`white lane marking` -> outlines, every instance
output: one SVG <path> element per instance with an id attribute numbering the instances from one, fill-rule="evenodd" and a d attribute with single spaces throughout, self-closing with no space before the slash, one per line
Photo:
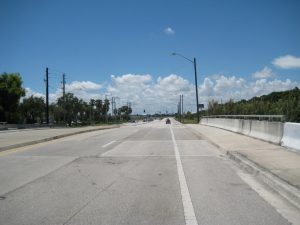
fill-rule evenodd
<path id="1" fill-rule="evenodd" d="M 116 140 L 114 140 L 102 146 L 102 148 L 104 148 L 116 142 Z M 101 156 L 104 156 L 110 154 L 108 153 L 115 150 L 113 149 L 110 150 L 102 154 Z M 134 133 L 140 130 L 138 129 L 134 130 L 133 133 Z"/>
<path id="2" fill-rule="evenodd" d="M 114 140 L 102 146 L 102 148 L 108 147 L 110 145 L 116 142 L 116 140 Z"/>
<path id="3" fill-rule="evenodd" d="M 177 157 L 174 155 L 163 155 L 155 154 L 157 155 L 143 154 L 104 154 L 106 155 L 102 155 L 100 156 L 107 157 Z M 218 158 L 218 156 L 204 155 L 181 155 L 181 157 L 211 157 Z"/>
<path id="4" fill-rule="evenodd" d="M 182 199 L 184 211 L 185 223 L 187 225 L 198 225 L 198 223 L 195 214 L 193 205 L 191 199 L 186 180 L 184 172 L 181 161 L 180 155 L 173 131 L 171 125 L 170 128 L 174 149 L 176 158 L 178 175 L 179 179 L 180 186 Z"/>

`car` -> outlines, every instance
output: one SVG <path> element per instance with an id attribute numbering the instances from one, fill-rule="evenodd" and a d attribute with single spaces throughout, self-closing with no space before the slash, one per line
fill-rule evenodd
<path id="1" fill-rule="evenodd" d="M 171 122 L 169 118 L 166 119 L 166 124 L 171 124 Z"/>

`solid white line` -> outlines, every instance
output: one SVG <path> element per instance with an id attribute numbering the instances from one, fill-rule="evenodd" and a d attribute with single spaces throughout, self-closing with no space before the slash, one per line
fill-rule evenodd
<path id="1" fill-rule="evenodd" d="M 198 225 L 198 223 L 195 214 L 193 205 L 191 199 L 186 180 L 184 172 L 181 161 L 180 155 L 173 131 L 171 125 L 170 128 L 174 149 L 176 158 L 178 175 L 180 185 L 182 200 L 184 212 L 185 222 L 186 225 Z"/>
<path id="2" fill-rule="evenodd" d="M 143 154 L 133 154 L 127 153 L 125 154 L 117 154 L 119 155 L 111 154 L 112 155 L 106 154 L 103 156 L 107 157 L 177 157 L 174 155 L 163 155 L 155 154 L 157 155 Z M 181 155 L 181 157 L 213 157 L 215 158 L 219 156 L 205 155 Z M 109 150 L 108 152 L 110 152 Z"/>
<path id="3" fill-rule="evenodd" d="M 102 148 L 108 147 L 110 145 L 116 142 L 116 140 L 112 141 L 102 146 Z"/>

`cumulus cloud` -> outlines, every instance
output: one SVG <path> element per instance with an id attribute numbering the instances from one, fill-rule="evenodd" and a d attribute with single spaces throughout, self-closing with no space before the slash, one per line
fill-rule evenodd
<path id="1" fill-rule="evenodd" d="M 244 88 L 245 80 L 241 78 L 236 78 L 235 76 L 227 77 L 222 75 L 217 79 L 215 79 L 216 85 L 215 83 L 214 89 L 215 93 L 220 93 L 220 94 L 225 92 L 226 91 L 231 91 L 229 90 Z"/>
<path id="2" fill-rule="evenodd" d="M 175 33 L 175 31 L 170 27 L 168 27 L 164 29 L 164 33 L 168 35 L 174 35 Z"/>
<path id="3" fill-rule="evenodd" d="M 249 99 L 255 96 L 259 96 L 263 95 L 268 94 L 275 91 L 283 91 L 291 89 L 295 87 L 299 87 L 300 85 L 299 83 L 291 81 L 290 79 L 283 80 L 273 79 L 275 80 L 259 79 L 254 82 L 248 82 L 242 78 L 238 78 L 234 76 L 219 76 L 221 77 L 209 78 L 205 78 L 203 84 L 199 88 L 199 96 L 205 104 L 211 99 L 214 99 L 220 102 L 224 102 L 230 99 L 237 101 L 243 99 Z"/>
<path id="4" fill-rule="evenodd" d="M 274 59 L 272 63 L 275 66 L 279 68 L 285 69 L 300 68 L 300 57 L 296 57 L 291 55 L 286 55 Z"/>
<path id="5" fill-rule="evenodd" d="M 74 81 L 69 84 L 66 84 L 65 89 L 66 93 L 72 93 L 78 98 L 88 102 L 91 99 L 96 99 L 103 98 L 103 94 L 100 93 L 101 89 L 102 89 L 102 85 L 91 81 Z M 62 88 L 60 87 L 56 89 L 56 91 L 49 94 L 49 99 L 50 103 L 55 102 L 58 98 L 62 96 Z"/>
<path id="6" fill-rule="evenodd" d="M 126 75 L 120 76 L 113 76 L 111 85 L 108 87 L 107 91 L 113 95 L 119 96 L 119 104 L 123 104 L 127 101 L 132 102 L 133 113 L 142 113 L 144 108 L 148 113 L 163 112 L 176 112 L 179 99 L 179 95 L 184 94 L 184 100 L 185 110 L 187 110 L 195 112 L 196 108 L 195 99 L 195 85 L 179 75 L 173 74 L 164 77 L 160 77 L 155 80 L 149 75 L 130 75 L 130 76 Z M 230 76 L 218 75 L 219 76 L 206 77 L 198 87 L 199 97 L 199 103 L 207 104 L 209 100 L 214 99 L 220 102 L 225 102 L 231 99 L 238 100 L 251 98 L 255 96 L 260 96 L 275 91 L 281 91 L 291 89 L 297 86 L 299 87 L 299 83 L 288 80 L 280 80 L 276 79 L 268 81 L 267 79 L 259 79 L 254 82 L 247 82 L 245 79 L 234 76 Z"/>
<path id="7" fill-rule="evenodd" d="M 92 99 L 104 99 L 106 94 L 107 95 L 116 97 L 116 106 L 119 107 L 130 102 L 134 113 L 142 114 L 144 110 L 148 113 L 165 112 L 177 112 L 177 108 L 179 100 L 179 95 L 184 95 L 184 111 L 189 111 L 196 112 L 195 87 L 193 83 L 179 75 L 173 74 L 166 76 L 161 76 L 155 79 L 149 74 L 127 74 L 118 76 L 112 75 L 110 81 L 104 89 L 102 85 L 87 81 L 81 82 L 73 82 L 68 86 L 69 90 L 73 90 L 74 95 L 86 101 Z M 275 79 L 269 80 L 265 78 L 255 80 L 254 82 L 250 82 L 240 77 L 234 76 L 217 75 L 204 78 L 203 82 L 200 82 L 198 87 L 199 99 L 199 103 L 203 103 L 207 106 L 208 101 L 212 99 L 219 101 L 225 102 L 232 98 L 235 102 L 242 99 L 249 99 L 255 96 L 259 96 L 276 91 L 282 91 L 291 89 L 295 87 L 300 87 L 300 84 L 289 79 L 283 80 Z M 58 88 L 55 92 L 50 94 L 50 102 L 54 102 L 58 97 L 62 96 L 62 90 Z M 28 88 L 28 95 L 44 96 L 42 93 L 35 92 Z"/>
<path id="8" fill-rule="evenodd" d="M 155 86 L 156 89 L 160 90 L 160 89 L 165 91 L 172 92 L 184 92 L 189 91 L 191 87 L 188 80 L 184 79 L 180 76 L 173 74 L 170 75 L 165 77 L 160 77 L 157 79 L 157 83 Z"/>
<path id="9" fill-rule="evenodd" d="M 255 83 L 251 83 L 249 86 L 249 89 L 248 98 L 256 96 L 260 96 L 263 95 L 276 91 L 283 91 L 291 89 L 297 87 L 299 87 L 300 85 L 299 83 L 291 81 L 290 79 L 287 79 L 284 81 L 276 79 L 269 81 L 265 79 L 259 79 L 261 80 L 257 80 Z"/>
<path id="10" fill-rule="evenodd" d="M 129 74 L 125 74 L 127 75 L 117 76 L 111 75 L 111 78 L 114 83 L 118 83 L 119 85 L 124 84 L 133 84 L 146 83 L 152 80 L 152 79 L 151 75 L 147 74 L 148 75 L 141 75 Z"/>
<path id="11" fill-rule="evenodd" d="M 102 86 L 99 84 L 89 81 L 73 81 L 72 83 L 68 84 L 66 84 L 66 92 L 69 92 L 81 90 L 86 91 L 93 90 L 97 90 L 101 89 Z"/>
<path id="12" fill-rule="evenodd" d="M 28 87 L 26 88 L 25 89 L 25 98 L 28 98 L 32 96 L 37 97 L 45 97 L 45 95 L 43 94 L 32 90 L 32 89 Z"/>
<path id="13" fill-rule="evenodd" d="M 268 78 L 274 76 L 274 75 L 272 71 L 269 67 L 265 66 L 263 69 L 252 74 L 252 77 L 258 79 Z"/>
<path id="14" fill-rule="evenodd" d="M 131 101 L 134 113 L 140 113 L 144 110 L 148 113 L 162 112 L 169 111 L 173 111 L 176 107 L 179 97 L 179 95 L 185 93 L 187 100 L 192 98 L 193 89 L 193 85 L 189 83 L 189 81 L 185 79 L 180 76 L 173 74 L 163 77 L 158 77 L 155 81 L 151 75 L 142 75 L 126 74 L 128 75 L 116 76 L 112 76 L 112 80 L 111 84 L 107 87 L 107 92 L 119 97 L 119 104 L 123 104 L 127 101 Z"/>

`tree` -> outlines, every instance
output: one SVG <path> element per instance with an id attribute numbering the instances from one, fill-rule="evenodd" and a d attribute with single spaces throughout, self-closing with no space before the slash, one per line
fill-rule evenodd
<path id="1" fill-rule="evenodd" d="M 15 73 L 7 74 L 9 73 L 4 73 L 0 75 L 0 121 L 11 122 L 18 122 L 18 115 L 17 110 L 19 101 L 21 97 L 25 96 L 25 90 L 22 86 L 22 79 L 19 73 Z"/>
<path id="2" fill-rule="evenodd" d="M 67 123 L 70 127 L 72 124 L 72 122 L 76 122 L 77 120 L 78 112 L 80 112 L 79 105 L 79 99 L 71 93 L 67 93 L 66 92 L 65 97 L 62 97 L 58 98 L 57 103 L 58 106 L 62 108 L 63 114 L 64 115 L 58 115 L 55 118 L 56 120 L 61 121 L 66 120 L 63 122 L 67 122 Z M 63 120 L 62 116 L 65 118 Z"/>
<path id="3" fill-rule="evenodd" d="M 220 104 L 213 100 L 209 102 L 207 111 L 208 115 L 218 115 L 222 114 L 235 115 L 233 114 L 240 115 L 285 115 L 287 121 L 294 122 L 300 122 L 300 91 L 298 87 L 293 88 L 295 89 L 279 92 L 273 92 L 269 94 L 258 97 L 254 97 L 249 100 L 243 100 L 236 102 L 230 100 L 224 104 Z"/>
<path id="4" fill-rule="evenodd" d="M 96 101 L 94 99 L 90 99 L 89 105 L 90 107 L 90 122 L 93 121 L 94 121 L 94 110 L 95 112 L 94 108 Z"/>
<path id="5" fill-rule="evenodd" d="M 104 100 L 103 109 L 103 115 L 107 115 L 107 113 L 109 110 L 109 106 L 110 104 L 108 99 L 106 99 Z"/>
<path id="6" fill-rule="evenodd" d="M 123 119 L 128 120 L 130 119 L 129 115 L 133 112 L 132 111 L 131 107 L 129 107 L 126 105 L 121 107 L 118 109 L 119 116 L 120 115 L 122 115 Z"/>
<path id="7" fill-rule="evenodd" d="M 97 99 L 96 101 L 95 99 L 96 113 L 96 117 L 95 119 L 99 121 L 101 118 L 101 117 L 103 114 L 104 107 L 103 102 L 101 99 Z"/>
<path id="8" fill-rule="evenodd" d="M 43 98 L 41 97 L 36 97 L 32 96 L 28 98 L 24 98 L 21 104 L 20 105 L 20 110 L 24 119 L 25 119 L 25 123 L 41 123 L 42 121 L 45 107 L 45 103 Z"/>

